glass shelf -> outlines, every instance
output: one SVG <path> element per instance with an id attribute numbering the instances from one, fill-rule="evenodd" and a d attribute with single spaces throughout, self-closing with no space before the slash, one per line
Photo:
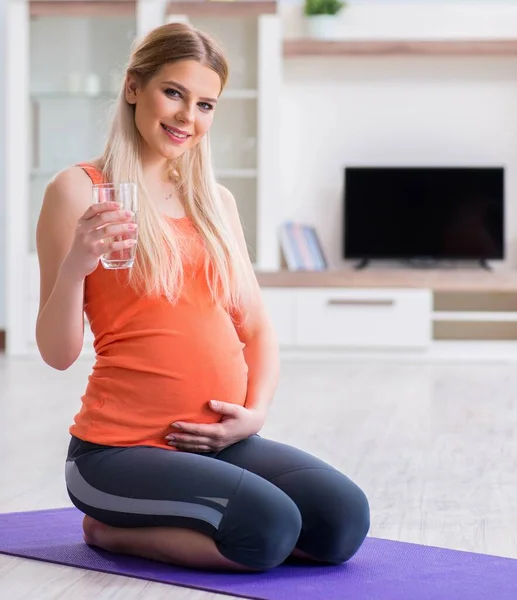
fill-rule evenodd
<path id="1" fill-rule="evenodd" d="M 244 99 L 254 100 L 258 98 L 258 90 L 251 88 L 226 88 L 221 95 L 221 100 L 246 100 Z"/>
<path id="2" fill-rule="evenodd" d="M 32 92 L 30 96 L 32 101 L 57 100 L 110 100 L 118 98 L 116 93 L 103 91 L 96 94 L 89 94 L 84 92 L 76 93 L 61 91 L 51 91 L 47 92 Z"/>
<path id="3" fill-rule="evenodd" d="M 32 92 L 30 97 L 32 101 L 56 100 L 97 100 L 116 99 L 119 93 L 107 91 L 101 91 L 95 94 L 89 94 L 85 92 L 51 91 L 44 91 L 42 92 Z M 221 101 L 226 100 L 255 100 L 258 96 L 258 90 L 251 88 L 235 88 L 231 89 L 227 88 L 223 92 L 221 96 Z"/>
<path id="4" fill-rule="evenodd" d="M 218 178 L 231 179 L 253 179 L 257 177 L 257 169 L 234 169 L 228 168 L 226 169 L 216 169 L 215 173 Z"/>

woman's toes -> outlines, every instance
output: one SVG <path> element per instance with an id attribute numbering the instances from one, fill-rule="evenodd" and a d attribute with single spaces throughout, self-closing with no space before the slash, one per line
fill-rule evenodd
<path id="1" fill-rule="evenodd" d="M 104 546 L 109 528 L 108 526 L 86 515 L 83 520 L 83 537 L 86 544 L 96 546 Z"/>

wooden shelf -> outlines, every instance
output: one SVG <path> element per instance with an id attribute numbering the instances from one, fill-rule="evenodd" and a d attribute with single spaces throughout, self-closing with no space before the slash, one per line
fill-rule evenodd
<path id="1" fill-rule="evenodd" d="M 433 322 L 439 322 L 443 323 L 448 322 L 452 322 L 456 323 L 461 322 L 473 323 L 471 322 L 484 323 L 506 323 L 517 322 L 517 311 L 512 312 L 508 311 L 503 312 L 479 311 L 466 311 L 462 312 L 456 311 L 451 311 L 447 312 L 441 311 L 434 311 L 432 315 Z"/>
<path id="2" fill-rule="evenodd" d="M 308 39 L 288 39 L 284 41 L 284 56 L 288 57 L 317 56 L 360 56 L 427 55 L 458 56 L 517 56 L 517 39 L 503 40 L 479 40 L 407 41 L 385 40 L 367 41 L 369 40 L 332 41 Z"/>
<path id="3" fill-rule="evenodd" d="M 428 270 L 408 269 L 379 269 L 369 268 L 359 271 L 351 269 L 331 270 L 323 272 L 292 272 L 286 271 L 264 272 L 259 271 L 256 273 L 259 284 L 263 287 L 315 287 L 360 288 L 411 288 L 430 289 L 436 292 L 451 292 L 490 293 L 517 292 L 517 271 L 496 271 L 490 272 L 482 270 L 456 269 L 441 270 L 437 269 Z"/>
<path id="4" fill-rule="evenodd" d="M 185 14 L 189 16 L 206 16 L 229 17 L 249 17 L 258 16 L 262 14 L 273 14 L 277 12 L 277 2 L 272 0 L 187 0 L 179 1 L 171 0 L 167 6 L 166 13 L 170 15 L 173 14 Z"/>
<path id="5" fill-rule="evenodd" d="M 113 16 L 134 16 L 136 13 L 136 0 L 30 0 L 30 17 L 72 16 L 76 17 Z"/>

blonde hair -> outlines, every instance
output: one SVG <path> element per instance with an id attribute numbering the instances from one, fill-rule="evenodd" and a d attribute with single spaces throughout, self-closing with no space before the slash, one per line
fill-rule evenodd
<path id="1" fill-rule="evenodd" d="M 126 101 L 125 81 L 118 98 L 113 119 L 102 159 L 102 169 L 107 181 L 119 182 L 132 181 L 138 183 L 139 201 L 137 258 L 130 274 L 130 283 L 150 295 L 164 295 L 169 301 L 176 302 L 184 281 L 180 242 L 175 235 L 174 230 L 149 199 L 144 182 L 140 157 L 141 139 L 135 123 L 134 106 Z M 213 299 L 232 309 L 242 310 L 249 290 L 248 269 L 226 216 L 227 212 L 219 192 L 212 167 L 208 135 L 205 135 L 199 144 L 184 153 L 171 167 L 179 176 L 177 185 L 184 202 L 186 214 L 192 221 L 203 241 L 207 251 L 205 271 Z M 193 60 L 209 67 L 219 75 L 223 89 L 228 77 L 228 65 L 222 50 L 205 34 L 187 24 L 171 23 L 153 30 L 133 49 L 125 75 L 135 75 L 143 87 L 164 65 L 183 60 Z"/>

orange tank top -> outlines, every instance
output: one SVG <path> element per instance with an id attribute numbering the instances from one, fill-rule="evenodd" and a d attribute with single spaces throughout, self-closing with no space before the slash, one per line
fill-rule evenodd
<path id="1" fill-rule="evenodd" d="M 204 263 L 205 251 L 203 242 L 189 218 L 174 219 L 165 217 L 186 244 L 184 267 L 184 284 L 179 300 L 173 304 L 164 297 L 153 297 L 139 294 L 128 285 L 128 273 L 124 270 L 107 270 L 100 264 L 85 280 L 84 309 L 94 336 L 95 362 L 78 412 L 69 432 L 81 439 L 95 443 L 118 446 L 148 445 L 170 449 L 163 437 L 172 431 L 171 424 L 178 420 L 196 423 L 218 422 L 221 418 L 209 408 L 208 402 L 212 399 L 244 405 L 247 391 L 247 366 L 244 359 L 243 344 L 239 337 L 234 321 L 228 311 L 212 300 L 205 274 Z M 101 182 L 102 174 L 91 165 L 80 164 L 95 184 Z"/>

